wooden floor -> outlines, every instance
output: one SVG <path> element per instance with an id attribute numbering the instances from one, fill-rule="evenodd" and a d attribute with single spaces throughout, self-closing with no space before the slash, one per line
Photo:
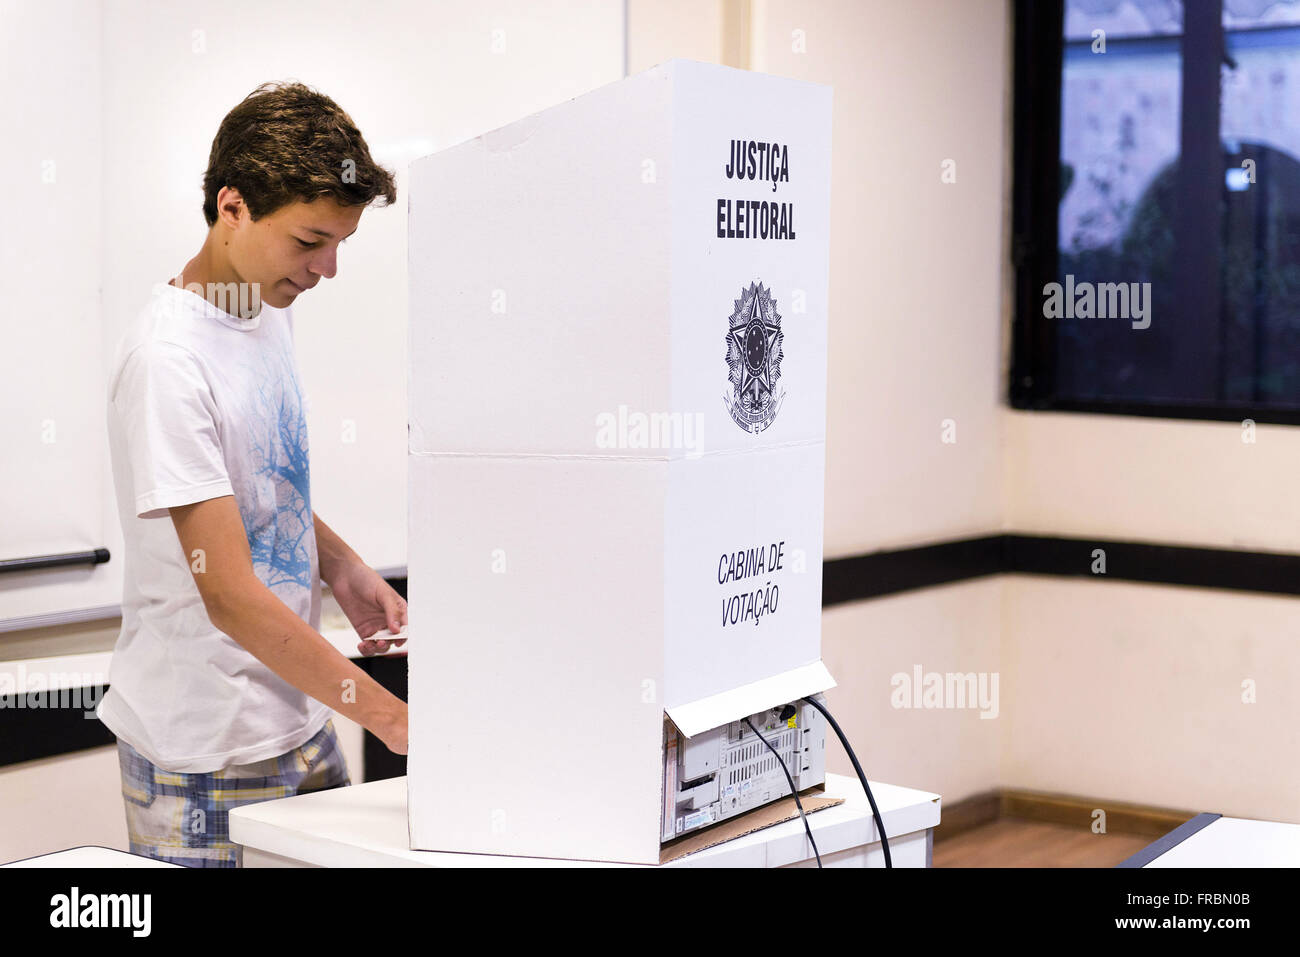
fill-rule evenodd
<path id="1" fill-rule="evenodd" d="M 1094 834 L 1091 830 L 1050 823 L 1008 817 L 1004 817 L 950 838 L 934 842 L 933 851 L 933 867 L 1113 867 L 1154 841 L 1155 837 L 1126 833 Z"/>

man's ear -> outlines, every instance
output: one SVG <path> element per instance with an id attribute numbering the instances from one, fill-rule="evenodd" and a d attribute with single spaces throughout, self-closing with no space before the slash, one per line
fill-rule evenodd
<path id="1" fill-rule="evenodd" d="M 219 192 L 217 199 L 217 208 L 219 220 L 232 230 L 238 229 L 245 214 L 245 204 L 241 195 L 237 189 L 225 185 Z"/>

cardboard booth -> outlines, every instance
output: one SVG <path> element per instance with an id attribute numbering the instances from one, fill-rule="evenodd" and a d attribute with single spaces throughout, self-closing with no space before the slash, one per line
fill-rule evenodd
<path id="1" fill-rule="evenodd" d="M 685 60 L 675 60 L 412 163 L 409 189 L 410 324 L 409 337 L 409 823 L 412 848 L 646 863 L 659 862 L 664 713 L 686 737 L 834 685 L 820 654 L 831 97 L 828 87 Z"/>

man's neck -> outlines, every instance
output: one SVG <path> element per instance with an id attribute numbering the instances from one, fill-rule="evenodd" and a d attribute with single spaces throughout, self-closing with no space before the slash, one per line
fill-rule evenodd
<path id="1" fill-rule="evenodd" d="M 215 307 L 224 309 L 229 300 L 224 291 L 218 291 L 218 287 L 231 288 L 228 284 L 241 282 L 226 259 L 215 252 L 215 231 L 211 231 L 199 252 L 184 267 L 181 273 L 169 281 L 170 285 L 184 289 L 195 284 L 203 290 L 198 294 Z M 260 298 L 254 315 L 242 318 L 253 318 L 260 313 Z"/>

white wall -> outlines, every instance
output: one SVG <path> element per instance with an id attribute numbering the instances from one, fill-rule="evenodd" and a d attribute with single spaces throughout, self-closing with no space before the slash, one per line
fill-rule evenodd
<path id="1" fill-rule="evenodd" d="M 1292 426 L 1256 424 L 1253 442 L 1242 441 L 1251 434 L 1240 423 L 1185 421 L 1137 417 L 1005 411 L 1007 443 L 1007 522 L 1024 532 L 1051 531 L 1061 535 L 1154 541 L 1293 553 L 1300 549 L 1300 497 L 1293 493 L 1294 477 L 1300 474 L 1300 429 Z"/>
<path id="2" fill-rule="evenodd" d="M 868 778 L 941 793 L 945 804 L 997 787 L 1007 722 L 1005 672 L 1001 642 L 1005 585 L 1000 578 L 973 580 L 869 601 L 831 607 L 823 615 L 823 660 L 840 685 L 828 694 L 828 705 L 847 735 Z M 917 666 L 926 672 L 998 675 L 996 717 L 982 718 L 980 708 L 938 709 L 894 706 L 896 674 L 911 679 Z M 827 768 L 834 773 L 854 775 L 853 768 L 836 740 L 827 742 Z"/>
<path id="3" fill-rule="evenodd" d="M 628 74 L 641 72 L 669 59 L 678 57 L 736 66 L 735 58 L 741 37 L 738 23 L 734 19 L 742 4 L 734 0 L 628 0 Z"/>
<path id="4" fill-rule="evenodd" d="M 1003 527 L 1001 392 L 1005 169 L 1009 114 L 1009 21 L 1003 0 L 919 0 L 902 4 L 888 0 L 755 0 L 751 68 L 834 85 L 825 552 L 826 559 L 987 533 Z M 925 672 L 995 672 L 1000 668 L 1003 580 L 994 578 L 831 608 L 823 615 L 823 656 L 840 685 L 827 696 L 870 778 L 940 792 L 947 803 L 998 785 L 1001 720 L 981 719 L 975 711 L 895 709 L 890 704 L 892 676 L 921 665 Z M 828 744 L 828 771 L 854 773 L 838 744 Z M 956 163 L 956 183 L 941 181 L 942 163 Z M 954 420 L 956 443 L 942 442 L 945 419 Z"/>
<path id="5" fill-rule="evenodd" d="M 1294 640 L 1295 598 L 1134 584 L 1018 577 L 1008 580 L 1003 646 L 1003 757 L 999 781 L 1006 786 L 1244 817 L 1300 822 L 1300 710 L 1294 690 L 1300 683 L 1300 659 Z"/>

